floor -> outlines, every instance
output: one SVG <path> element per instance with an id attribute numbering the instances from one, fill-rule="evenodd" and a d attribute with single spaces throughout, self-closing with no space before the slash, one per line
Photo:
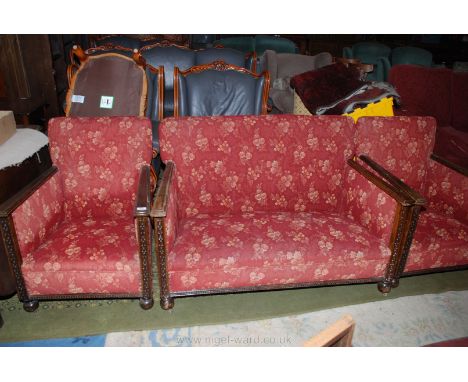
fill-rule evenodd
<path id="1" fill-rule="evenodd" d="M 391 300 L 354 305 L 304 314 L 257 321 L 221 325 L 199 326 L 171 329 L 114 333 L 98 336 L 46 340 L 0 344 L 0 346 L 19 346 L 120 347 L 214 347 L 219 346 L 240 347 L 276 347 L 301 346 L 309 338 L 344 315 L 351 314 L 357 324 L 353 339 L 353 347 L 393 347 L 397 346 L 416 347 L 436 342 L 468 336 L 468 291 L 453 291 L 443 293 L 396 298 Z"/>

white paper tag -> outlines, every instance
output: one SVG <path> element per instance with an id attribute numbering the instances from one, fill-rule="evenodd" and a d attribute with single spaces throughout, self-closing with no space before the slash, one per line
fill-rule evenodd
<path id="1" fill-rule="evenodd" d="M 78 95 L 72 95 L 71 101 L 74 103 L 84 103 L 85 97 L 86 96 Z"/>
<path id="2" fill-rule="evenodd" d="M 100 107 L 100 108 L 111 109 L 112 110 L 114 97 L 112 96 L 101 96 Z"/>

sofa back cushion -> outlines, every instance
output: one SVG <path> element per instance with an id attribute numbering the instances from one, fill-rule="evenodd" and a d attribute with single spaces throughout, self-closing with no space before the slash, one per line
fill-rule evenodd
<path id="1" fill-rule="evenodd" d="M 84 117 L 80 118 L 61 117 L 51 119 L 48 126 L 49 142 L 52 160 L 54 164 L 58 167 L 63 189 L 66 217 L 87 217 L 91 218 L 101 216 L 109 217 L 124 216 L 132 216 L 133 206 L 137 189 L 140 170 L 142 166 L 151 162 L 152 155 L 151 132 L 151 124 L 149 120 L 143 117 L 106 117 L 100 118 Z"/>
<path id="2" fill-rule="evenodd" d="M 362 117 L 357 122 L 355 139 L 356 155 L 365 154 L 377 162 L 395 175 L 402 179 L 413 188 L 424 195 L 425 191 L 425 183 L 428 170 L 429 159 L 434 147 L 436 124 L 435 118 L 430 117 Z"/>
<path id="3" fill-rule="evenodd" d="M 468 72 L 456 72 L 454 71 L 452 75 L 452 92 L 451 97 L 452 113 L 451 126 L 458 130 L 468 133 Z"/>
<path id="4" fill-rule="evenodd" d="M 170 118 L 163 120 L 160 126 L 161 157 L 164 162 L 171 161 L 175 163 L 178 188 L 178 213 L 183 217 L 204 213 L 245 213 L 256 211 L 338 211 L 342 200 L 341 191 L 345 161 L 352 153 L 353 122 L 351 118 L 336 116 L 320 117 L 316 116 L 270 115 L 266 116 L 239 116 Z"/>
<path id="5" fill-rule="evenodd" d="M 389 82 L 395 87 L 401 98 L 401 108 L 405 111 L 405 115 L 426 116 L 432 116 L 436 118 L 437 122 L 440 126 L 450 125 L 451 121 L 451 79 L 452 71 L 445 68 L 432 68 L 413 65 L 396 65 L 391 68 L 389 76 Z"/>

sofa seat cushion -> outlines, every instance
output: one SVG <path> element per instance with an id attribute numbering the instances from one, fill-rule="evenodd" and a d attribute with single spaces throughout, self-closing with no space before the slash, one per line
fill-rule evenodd
<path id="1" fill-rule="evenodd" d="M 421 270 L 434 268 L 455 266 L 468 264 L 468 226 L 455 219 L 432 212 L 423 212 L 420 216 L 407 262 L 405 271 Z"/>
<path id="2" fill-rule="evenodd" d="M 181 291 L 251 287 L 262 285 L 289 284 L 349 279 L 377 277 L 382 275 L 390 255 L 390 251 L 385 243 L 369 234 L 365 229 L 351 220 L 334 213 L 324 212 L 257 212 L 253 213 L 228 215 L 210 214 L 202 214 L 181 220 L 178 229 L 178 235 L 167 261 L 171 291 Z"/>
<path id="3" fill-rule="evenodd" d="M 63 294 L 67 290 L 69 294 L 84 293 L 138 293 L 140 289 L 140 282 L 141 276 L 139 262 L 138 245 L 136 237 L 134 223 L 131 218 L 118 218 L 113 220 L 95 219 L 75 219 L 64 223 L 48 237 L 44 240 L 42 245 L 35 251 L 23 255 L 22 270 L 29 293 L 33 295 Z"/>

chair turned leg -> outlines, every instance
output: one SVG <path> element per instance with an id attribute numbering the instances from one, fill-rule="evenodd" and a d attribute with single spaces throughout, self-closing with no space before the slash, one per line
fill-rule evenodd
<path id="1" fill-rule="evenodd" d="M 385 280 L 381 281 L 377 284 L 378 288 L 378 289 L 384 296 L 388 295 L 392 288 L 392 284 L 390 280 Z"/>
<path id="2" fill-rule="evenodd" d="M 33 300 L 29 301 L 23 302 L 23 309 L 28 312 L 33 312 L 38 308 L 39 304 L 40 303 L 36 300 Z"/>
<path id="3" fill-rule="evenodd" d="M 141 308 L 145 310 L 148 310 L 152 308 L 154 304 L 154 302 L 153 298 L 140 298 L 139 303 Z"/>
<path id="4" fill-rule="evenodd" d="M 391 284 L 392 288 L 397 288 L 399 285 L 399 279 L 395 278 L 393 278 Z"/>
<path id="5" fill-rule="evenodd" d="M 174 298 L 167 296 L 163 297 L 161 297 L 160 301 L 160 305 L 162 309 L 167 310 L 172 309 L 174 305 Z"/>

